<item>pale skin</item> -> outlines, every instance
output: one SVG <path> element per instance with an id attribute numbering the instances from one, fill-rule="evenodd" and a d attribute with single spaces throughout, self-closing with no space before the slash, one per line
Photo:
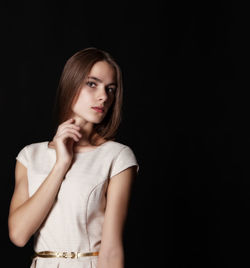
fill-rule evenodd
<path id="1" fill-rule="evenodd" d="M 28 192 L 28 186 L 27 169 L 23 164 L 16 160 L 15 175 L 15 186 L 14 191 L 10 205 L 8 222 L 10 239 L 16 246 L 24 247 L 31 237 L 39 228 L 50 211 L 52 207 L 64 177 L 72 163 L 74 152 L 81 152 L 93 150 L 95 146 L 91 145 L 89 137 L 93 132 L 93 125 L 102 121 L 111 105 L 114 100 L 115 80 L 115 72 L 111 65 L 104 61 L 100 61 L 95 63 L 82 87 L 79 95 L 72 104 L 72 114 L 69 119 L 59 125 L 53 140 L 49 143 L 49 147 L 56 149 L 56 161 L 52 169 L 48 175 L 35 193 L 30 198 Z M 109 183 L 107 191 L 107 203 L 104 220 L 101 243 L 98 260 L 98 268 L 124 268 L 124 256 L 122 238 L 123 229 L 127 213 L 128 205 L 133 181 L 136 175 L 136 166 L 132 166 L 112 177 Z M 104 112 L 100 113 L 91 108 L 97 106 L 104 106 Z M 101 136 L 97 138 L 97 146 L 105 141 Z"/>

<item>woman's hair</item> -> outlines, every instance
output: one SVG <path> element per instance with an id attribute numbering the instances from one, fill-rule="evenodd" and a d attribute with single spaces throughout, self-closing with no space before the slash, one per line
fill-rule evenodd
<path id="1" fill-rule="evenodd" d="M 55 132 L 60 124 L 68 119 L 72 112 L 71 107 L 74 100 L 79 94 L 86 77 L 95 63 L 99 61 L 105 61 L 115 68 L 117 87 L 114 100 L 103 120 L 99 123 L 94 125 L 95 132 L 105 139 L 108 140 L 114 140 L 116 133 L 121 121 L 122 117 L 121 113 L 122 111 L 123 89 L 122 78 L 122 74 L 119 66 L 110 54 L 102 50 L 92 47 L 76 52 L 72 57 L 70 57 L 67 61 L 62 72 L 56 94 L 56 98 L 53 113 L 54 118 Z"/>

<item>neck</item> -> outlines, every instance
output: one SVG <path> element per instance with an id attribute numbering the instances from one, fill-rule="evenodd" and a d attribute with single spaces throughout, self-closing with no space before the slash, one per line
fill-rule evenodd
<path id="1" fill-rule="evenodd" d="M 75 146 L 83 146 L 92 145 L 94 146 L 99 144 L 101 139 L 101 144 L 103 141 L 102 142 L 103 138 L 95 132 L 93 123 L 88 122 L 84 119 L 76 115 L 75 116 L 71 117 L 75 119 L 74 124 L 80 126 L 80 130 L 79 130 L 82 135 L 81 139 L 77 142 L 76 141 Z"/>

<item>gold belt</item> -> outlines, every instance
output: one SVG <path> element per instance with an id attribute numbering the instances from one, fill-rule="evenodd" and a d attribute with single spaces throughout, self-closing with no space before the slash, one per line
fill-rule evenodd
<path id="1" fill-rule="evenodd" d="M 78 252 L 62 252 L 46 251 L 43 251 L 39 252 L 35 252 L 34 257 L 38 257 L 49 258 L 53 257 L 66 258 L 76 259 L 76 258 L 88 256 L 98 256 L 99 254 L 99 252 L 88 252 L 84 253 Z"/>

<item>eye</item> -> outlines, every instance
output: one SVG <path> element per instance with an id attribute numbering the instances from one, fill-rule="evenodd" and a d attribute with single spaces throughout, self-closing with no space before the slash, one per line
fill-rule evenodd
<path id="1" fill-rule="evenodd" d="M 110 87 L 108 87 L 108 91 L 112 93 L 115 93 L 116 92 L 116 88 Z"/>
<path id="2" fill-rule="evenodd" d="M 90 81 L 89 80 L 86 84 L 92 88 L 96 86 L 96 83 Z"/>

